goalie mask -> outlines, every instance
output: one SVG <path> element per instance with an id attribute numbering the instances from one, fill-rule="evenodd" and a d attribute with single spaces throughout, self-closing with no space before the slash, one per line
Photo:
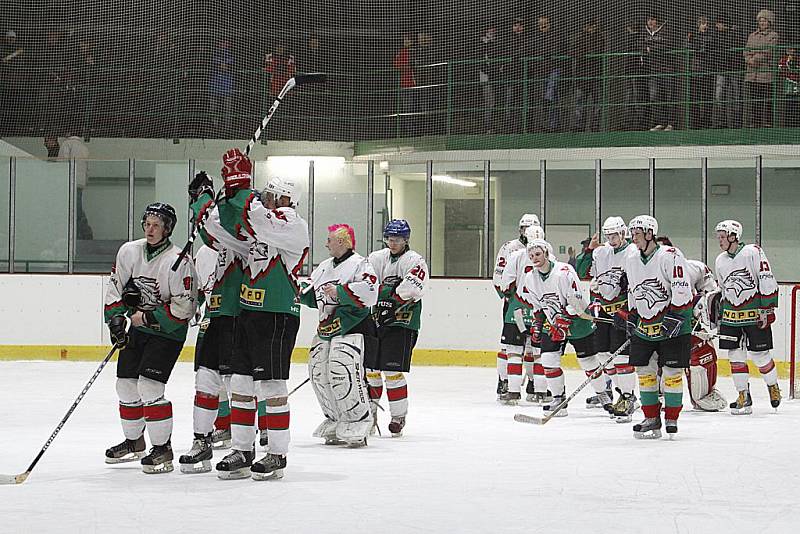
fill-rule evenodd
<path id="1" fill-rule="evenodd" d="M 177 222 L 176 212 L 172 206 L 165 203 L 156 202 L 148 205 L 143 213 L 141 221 L 142 229 L 145 230 L 145 223 L 148 216 L 156 216 L 162 221 L 164 228 L 164 237 L 169 237 L 174 229 Z"/>

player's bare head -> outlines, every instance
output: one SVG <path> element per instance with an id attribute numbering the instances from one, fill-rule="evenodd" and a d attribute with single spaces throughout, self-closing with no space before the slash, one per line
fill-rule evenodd
<path id="1" fill-rule="evenodd" d="M 616 248 L 620 246 L 625 241 L 628 231 L 627 226 L 622 218 L 618 216 L 611 216 L 606 219 L 602 226 L 603 233 L 609 245 Z"/>
<path id="2" fill-rule="evenodd" d="M 632 219 L 628 225 L 632 240 L 639 250 L 644 252 L 656 246 L 655 240 L 658 230 L 658 222 L 654 217 L 647 215 L 640 215 Z"/>
<path id="3" fill-rule="evenodd" d="M 733 248 L 737 247 L 742 237 L 743 229 L 742 224 L 735 220 L 724 220 L 717 224 L 715 230 L 716 231 L 720 248 L 724 251 L 729 251 Z"/>
<path id="4" fill-rule="evenodd" d="M 328 227 L 328 235 L 326 245 L 331 255 L 336 258 L 340 257 L 348 251 L 354 249 L 356 243 L 354 231 L 350 225 L 343 224 L 334 224 Z"/>
<path id="5" fill-rule="evenodd" d="M 552 247 L 549 242 L 548 242 L 543 239 L 533 239 L 527 245 L 527 252 L 531 261 L 538 270 L 549 270 L 549 264 L 553 251 Z"/>

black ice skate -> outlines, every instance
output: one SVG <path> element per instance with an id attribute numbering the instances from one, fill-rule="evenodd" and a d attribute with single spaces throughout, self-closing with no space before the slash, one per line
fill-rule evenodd
<path id="1" fill-rule="evenodd" d="M 678 431 L 677 420 L 665 419 L 665 428 L 668 435 L 671 440 Z"/>
<path id="2" fill-rule="evenodd" d="M 264 458 L 252 464 L 251 469 L 251 475 L 254 480 L 259 480 L 278 479 L 283 478 L 283 471 L 287 465 L 286 456 L 276 454 L 268 453 Z"/>
<path id="3" fill-rule="evenodd" d="M 219 462 L 216 466 L 219 479 L 229 480 L 249 478 L 251 474 L 250 469 L 255 455 L 255 451 L 240 451 L 234 449 Z"/>
<path id="4" fill-rule="evenodd" d="M 526 401 L 531 402 L 536 402 L 535 395 L 535 391 L 533 379 L 529 379 L 526 385 Z"/>
<path id="5" fill-rule="evenodd" d="M 211 434 L 205 435 L 199 434 L 195 434 L 192 447 L 186 454 L 180 456 L 179 461 L 180 467 L 180 471 L 185 474 L 204 473 L 211 471 L 211 461 L 213 454 L 211 438 Z"/>
<path id="6" fill-rule="evenodd" d="M 260 430 L 259 441 L 259 445 L 265 449 L 268 445 L 268 433 L 267 429 L 262 429 Z"/>
<path id="7" fill-rule="evenodd" d="M 217 429 L 212 432 L 211 440 L 213 449 L 225 449 L 230 448 L 231 444 L 231 433 L 230 429 Z"/>
<path id="8" fill-rule="evenodd" d="M 591 409 L 592 408 L 604 408 L 603 399 L 601 399 L 600 395 L 594 395 L 586 398 L 586 407 Z M 605 393 L 608 397 L 609 401 L 613 401 L 613 394 L 611 390 L 606 390 Z"/>
<path id="9" fill-rule="evenodd" d="M 531 395 L 528 396 L 527 400 L 535 404 L 544 405 L 552 402 L 552 395 L 549 390 L 545 392 L 535 392 Z"/>
<path id="10" fill-rule="evenodd" d="M 140 436 L 137 440 L 132 440 L 126 439 L 122 442 L 106 450 L 105 455 L 105 463 L 110 464 L 123 463 L 133 461 L 142 458 L 145 454 L 146 446 L 144 436 Z"/>
<path id="11" fill-rule="evenodd" d="M 637 439 L 657 439 L 662 437 L 661 428 L 662 425 L 660 417 L 646 418 L 640 423 L 634 425 L 633 428 L 634 437 Z"/>
<path id="12" fill-rule="evenodd" d="M 612 408 L 612 418 L 618 423 L 628 423 L 632 421 L 632 416 L 636 409 L 636 397 L 630 393 L 622 393 Z"/>
<path id="13" fill-rule="evenodd" d="M 565 395 L 560 395 L 558 396 L 553 396 L 551 402 L 543 406 L 543 412 L 546 417 L 557 408 L 565 399 Z M 553 417 L 564 417 L 568 415 L 567 409 L 567 405 L 566 405 L 553 415 Z"/>
<path id="14" fill-rule="evenodd" d="M 168 473 L 174 470 L 172 462 L 174 457 L 170 441 L 164 444 L 152 446 L 148 455 L 141 459 L 142 469 L 145 474 L 155 474 Z"/>
<path id="15" fill-rule="evenodd" d="M 502 404 L 509 405 L 517 405 L 521 399 L 521 393 L 507 391 L 500 396 L 499 400 Z"/>
<path id="16" fill-rule="evenodd" d="M 405 425 L 406 421 L 405 416 L 398 416 L 396 417 L 392 417 L 391 421 L 388 427 L 392 437 L 398 437 L 402 436 L 402 431 Z"/>
<path id="17" fill-rule="evenodd" d="M 610 415 L 614 414 L 613 413 L 613 407 L 612 398 L 610 394 L 606 392 L 602 392 L 597 395 L 598 401 L 603 409 Z"/>
<path id="18" fill-rule="evenodd" d="M 779 387 L 777 383 L 776 384 L 767 386 L 769 394 L 771 406 L 776 409 L 779 407 L 781 400 L 781 392 Z"/>
<path id="19" fill-rule="evenodd" d="M 506 393 L 508 390 L 508 380 L 505 380 L 498 378 L 497 391 L 498 400 L 500 400 L 502 395 Z"/>
<path id="20" fill-rule="evenodd" d="M 748 388 L 747 390 L 739 391 L 738 398 L 729 405 L 732 415 L 747 415 L 752 414 L 752 399 Z"/>

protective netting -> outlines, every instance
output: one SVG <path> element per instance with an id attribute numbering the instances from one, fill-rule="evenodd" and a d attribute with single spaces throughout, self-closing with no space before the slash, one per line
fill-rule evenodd
<path id="1" fill-rule="evenodd" d="M 798 0 L 675 0 L 668 2 L 617 1 L 501 2 L 411 0 L 259 1 L 116 0 L 2 1 L 2 50 L 0 54 L 2 113 L 0 134 L 34 136 L 76 134 L 87 137 L 248 138 L 285 82 L 294 72 L 326 71 L 331 76 L 324 87 L 299 87 L 290 93 L 266 135 L 272 139 L 337 140 L 409 144 L 409 138 L 447 136 L 447 142 L 415 139 L 414 143 L 449 148 L 610 145 L 792 143 L 789 129 L 800 122 L 799 70 L 792 45 L 797 40 Z M 634 139 L 630 131 L 679 131 Z"/>

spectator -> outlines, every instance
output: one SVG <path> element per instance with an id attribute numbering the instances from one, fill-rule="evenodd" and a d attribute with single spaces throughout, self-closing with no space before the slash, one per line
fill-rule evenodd
<path id="1" fill-rule="evenodd" d="M 713 67 L 716 72 L 714 100 L 716 108 L 712 116 L 712 127 L 717 128 L 741 128 L 741 106 L 740 102 L 741 94 L 741 63 L 738 49 L 742 45 L 737 26 L 729 24 L 728 19 L 720 13 L 715 20 L 714 44 L 711 56 Z"/>
<path id="2" fill-rule="evenodd" d="M 783 82 L 782 92 L 785 100 L 785 108 L 784 127 L 796 128 L 800 126 L 800 87 L 797 86 L 800 82 L 800 64 L 794 47 L 789 47 L 779 62 L 779 72 Z"/>
<path id="3" fill-rule="evenodd" d="M 47 150 L 47 158 L 50 160 L 56 159 L 59 155 L 60 146 L 58 141 L 58 137 L 54 135 L 49 135 L 44 138 L 43 144 Z"/>
<path id="4" fill-rule="evenodd" d="M 692 75 L 690 79 L 691 93 L 691 128 L 700 129 L 710 128 L 711 122 L 714 97 L 715 78 L 713 74 L 713 67 L 712 52 L 714 45 L 714 39 L 707 16 L 700 16 L 697 20 L 697 28 L 687 34 L 687 47 L 691 50 L 690 63 Z"/>
<path id="5" fill-rule="evenodd" d="M 559 35 L 552 30 L 550 19 L 548 15 L 539 15 L 537 22 L 537 28 L 534 34 L 532 48 L 537 58 L 530 64 L 529 71 L 533 73 L 535 92 L 537 96 L 537 106 L 532 109 L 535 119 L 533 124 L 536 130 L 553 131 L 558 131 L 560 124 L 560 107 L 559 83 L 562 73 L 561 63 L 557 56 L 563 52 L 561 39 Z M 543 122 L 546 116 L 547 122 Z"/>
<path id="6" fill-rule="evenodd" d="M 497 32 L 495 23 L 487 23 L 484 34 L 481 36 L 479 48 L 481 61 L 479 71 L 479 79 L 483 94 L 484 108 L 484 114 L 483 129 L 486 134 L 494 134 L 493 121 L 493 114 L 495 103 L 495 93 L 499 75 L 499 68 L 497 60 L 499 55 L 499 44 L 497 38 Z"/>
<path id="7" fill-rule="evenodd" d="M 509 132 L 514 133 L 522 130 L 522 115 L 525 102 L 523 93 L 525 72 L 524 65 L 525 58 L 532 55 L 530 39 L 523 20 L 518 17 L 512 23 L 510 35 L 504 40 L 505 48 L 503 54 L 504 58 L 510 58 L 510 63 L 501 63 L 500 68 L 504 84 L 505 104 L 505 125 Z"/>
<path id="8" fill-rule="evenodd" d="M 413 48 L 414 41 L 412 35 L 408 33 L 403 35 L 402 46 L 395 55 L 393 61 L 393 68 L 399 72 L 399 120 L 403 127 L 403 133 L 408 136 L 415 135 L 412 117 L 416 111 L 415 106 L 415 90 L 416 86 L 415 71 L 415 51 Z"/>
<path id="9" fill-rule="evenodd" d="M 773 29 L 774 23 L 774 15 L 772 11 L 763 8 L 757 15 L 757 30 L 751 33 L 748 38 L 745 51 L 743 52 L 746 68 L 745 80 L 748 92 L 749 114 L 748 127 L 760 128 L 772 126 L 771 115 L 771 90 L 774 66 L 773 49 L 778 43 L 779 38 L 777 32 Z"/>
<path id="10" fill-rule="evenodd" d="M 603 53 L 605 49 L 604 37 L 595 18 L 590 18 L 584 24 L 581 32 L 576 38 L 572 54 L 574 67 L 573 75 L 576 80 L 575 85 L 575 107 L 571 127 L 571 131 L 583 131 L 590 132 L 599 130 L 599 123 L 600 101 L 602 97 L 602 57 L 598 56 Z"/>
<path id="11" fill-rule="evenodd" d="M 647 17 L 641 43 L 642 61 L 644 70 L 643 74 L 647 75 L 647 85 L 649 109 L 649 124 L 653 125 L 651 131 L 672 130 L 674 121 L 673 114 L 674 87 L 675 83 L 672 77 L 674 60 L 675 56 L 671 53 L 676 47 L 672 37 L 664 22 L 660 22 L 658 16 L 650 13 Z"/>
<path id="12" fill-rule="evenodd" d="M 89 153 L 88 147 L 83 142 L 79 136 L 70 133 L 68 137 L 61 141 L 58 156 L 59 159 L 75 161 L 75 181 L 77 190 L 76 201 L 76 237 L 80 240 L 89 240 L 93 239 L 93 232 L 83 208 L 83 194 L 87 184 L 87 176 Z"/>
<path id="13" fill-rule="evenodd" d="M 212 115 L 212 122 L 215 129 L 215 137 L 225 137 L 231 124 L 232 104 L 234 89 L 234 76 L 233 71 L 235 63 L 230 43 L 227 39 L 221 39 L 212 57 L 212 71 L 209 83 L 209 102 Z"/>
<path id="14" fill-rule="evenodd" d="M 621 68 L 623 77 L 623 103 L 621 129 L 628 130 L 640 130 L 644 125 L 644 112 L 642 108 L 646 93 L 642 77 L 643 69 L 642 56 L 640 48 L 641 34 L 639 24 L 630 20 L 626 25 L 619 39 L 621 44 L 615 51 L 623 54 L 621 61 Z"/>
<path id="15" fill-rule="evenodd" d="M 272 53 L 267 54 L 265 58 L 265 72 L 271 75 L 270 82 L 270 96 L 274 99 L 280 92 L 288 80 L 294 76 L 295 70 L 295 59 L 293 55 L 288 54 L 284 45 L 279 44 Z"/>
<path id="16" fill-rule="evenodd" d="M 73 79 L 75 86 L 75 102 L 74 123 L 80 124 L 88 136 L 91 131 L 91 118 L 95 101 L 93 94 L 97 84 L 96 62 L 92 40 L 85 36 L 80 36 L 78 40 L 78 48 Z"/>

